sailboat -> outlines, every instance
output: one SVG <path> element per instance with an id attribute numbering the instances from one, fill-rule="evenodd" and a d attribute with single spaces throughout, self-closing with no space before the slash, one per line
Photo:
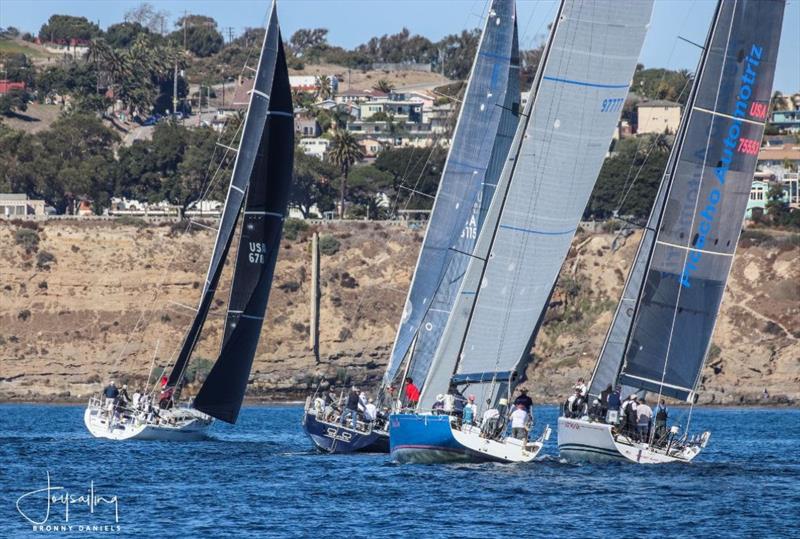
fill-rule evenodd
<path id="1" fill-rule="evenodd" d="M 492 0 L 489 9 L 469 78 L 448 154 L 390 358 L 379 393 L 381 406 L 387 410 L 399 405 L 391 391 L 402 384 L 401 374 L 424 378 L 450 310 L 456 298 L 461 279 L 475 243 L 519 120 L 519 58 L 514 0 Z M 389 452 L 389 435 L 385 425 L 381 428 L 362 424 L 356 430 L 341 425 L 325 411 L 325 402 L 319 397 L 308 400 L 302 425 L 318 449 L 323 451 L 341 453 L 357 451 Z"/>
<path id="2" fill-rule="evenodd" d="M 785 1 L 722 0 L 718 1 L 680 127 L 648 221 L 613 320 L 596 363 L 589 388 L 590 398 L 599 398 L 610 387 L 619 387 L 623 395 L 647 392 L 695 404 L 701 371 L 704 365 L 741 229 L 768 110 Z M 688 419 L 684 435 L 677 424 L 640 436 L 633 432 L 622 432 L 612 417 L 601 413 L 597 417 L 559 418 L 558 443 L 560 454 L 571 460 L 605 461 L 612 460 L 646 463 L 690 462 L 705 448 L 711 433 L 688 437 Z"/>
<path id="3" fill-rule="evenodd" d="M 458 461 L 529 462 L 537 456 L 550 432 L 546 426 L 538 438 L 531 440 L 532 428 L 521 438 L 506 436 L 507 405 L 516 387 L 523 379 L 532 345 L 562 265 L 605 156 L 634 71 L 652 11 L 652 1 L 625 3 L 607 1 L 584 2 L 565 0 L 560 3 L 529 97 L 484 223 L 461 284 L 457 299 L 421 390 L 420 400 L 413 412 L 390 415 L 390 450 L 395 461 L 424 463 Z M 439 414 L 434 405 L 441 395 L 464 395 L 468 390 L 478 395 L 476 417 L 486 414 L 487 421 L 481 425 L 465 423 L 459 413 Z"/>
<path id="4" fill-rule="evenodd" d="M 241 137 L 208 271 L 197 310 L 158 399 L 160 405 L 126 408 L 109 403 L 108 407 L 98 399 L 91 399 L 84 416 L 85 425 L 94 436 L 118 440 L 132 439 L 191 440 L 204 437 L 214 418 L 230 423 L 236 422 L 243 400 L 266 309 L 280 243 L 292 176 L 294 137 L 293 110 L 288 74 L 274 1 L 270 13 Z M 233 242 L 237 223 L 241 231 L 235 254 L 235 265 L 226 315 L 224 333 L 218 357 L 193 401 L 179 403 L 187 369 L 216 292 L 226 258 Z"/>

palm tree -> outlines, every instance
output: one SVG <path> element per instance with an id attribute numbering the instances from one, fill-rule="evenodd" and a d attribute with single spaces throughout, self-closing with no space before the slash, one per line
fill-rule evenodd
<path id="1" fill-rule="evenodd" d="M 354 136 L 348 131 L 341 129 L 337 129 L 333 134 L 331 144 L 328 153 L 328 157 L 331 163 L 339 167 L 343 175 L 340 194 L 340 207 L 339 214 L 341 220 L 345 215 L 345 201 L 347 180 L 350 169 L 352 165 L 363 158 L 363 150 Z"/>
<path id="2" fill-rule="evenodd" d="M 777 111 L 786 110 L 786 103 L 784 95 L 779 91 L 775 91 L 771 99 L 770 106 L 771 111 Z"/>
<path id="3" fill-rule="evenodd" d="M 376 90 L 385 93 L 390 93 L 394 89 L 394 85 L 385 79 L 380 79 L 372 88 Z"/>
<path id="4" fill-rule="evenodd" d="M 333 90 L 331 78 L 325 75 L 321 75 L 316 77 L 316 94 L 318 99 L 323 100 L 330 99 L 333 95 Z"/>

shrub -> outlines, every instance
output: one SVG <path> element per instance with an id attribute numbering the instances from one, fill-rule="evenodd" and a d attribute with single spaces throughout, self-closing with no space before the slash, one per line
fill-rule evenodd
<path id="1" fill-rule="evenodd" d="M 343 272 L 341 276 L 340 285 L 344 288 L 353 289 L 358 287 L 358 283 L 354 277 L 347 272 Z"/>
<path id="2" fill-rule="evenodd" d="M 335 254 L 339 251 L 341 245 L 340 241 L 333 236 L 329 235 L 325 235 L 320 237 L 319 241 L 319 245 L 320 253 L 327 256 L 331 256 Z"/>
<path id="3" fill-rule="evenodd" d="M 294 292 L 300 289 L 300 285 L 298 282 L 294 281 L 290 281 L 279 285 L 280 289 L 287 292 Z"/>
<path id="4" fill-rule="evenodd" d="M 352 336 L 352 331 L 348 328 L 342 328 L 339 333 L 339 340 L 340 342 L 344 342 Z"/>
<path id="5" fill-rule="evenodd" d="M 76 253 L 80 251 L 80 247 L 78 246 L 73 244 L 70 249 L 74 253 Z"/>
<path id="6" fill-rule="evenodd" d="M 15 243 L 23 247 L 27 253 L 35 252 L 38 248 L 40 238 L 37 231 L 29 228 L 17 228 L 14 235 Z"/>
<path id="7" fill-rule="evenodd" d="M 18 319 L 25 321 L 31 316 L 31 314 L 30 310 L 24 309 L 18 313 Z"/>
<path id="8" fill-rule="evenodd" d="M 47 290 L 48 288 L 48 283 L 45 281 L 40 281 L 42 282 L 38 283 L 38 288 L 43 290 Z"/>
<path id="9" fill-rule="evenodd" d="M 50 265 L 56 262 L 56 257 L 50 253 L 46 251 L 40 251 L 37 256 L 37 268 L 41 270 L 50 270 Z"/>
<path id="10" fill-rule="evenodd" d="M 283 231 L 284 237 L 289 240 L 296 240 L 309 229 L 308 223 L 299 219 L 290 218 L 285 221 Z"/>
<path id="11" fill-rule="evenodd" d="M 124 215 L 116 218 L 115 222 L 118 224 L 132 226 L 139 228 L 147 227 L 148 223 L 144 220 L 140 218 L 128 215 Z"/>

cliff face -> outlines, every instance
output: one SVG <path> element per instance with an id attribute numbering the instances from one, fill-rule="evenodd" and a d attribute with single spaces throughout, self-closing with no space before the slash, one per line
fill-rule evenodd
<path id="1" fill-rule="evenodd" d="M 0 220 L 0 242 L 6 247 L 0 261 L 0 399 L 83 400 L 111 378 L 134 385 L 143 383 L 152 368 L 154 379 L 177 350 L 196 304 L 213 240 L 213 232 L 181 233 L 176 227 L 123 225 L 111 222 L 49 222 L 39 225 L 37 249 L 29 252 L 17 242 L 19 226 Z M 403 227 L 365 223 L 318 226 L 321 236 L 333 236 L 341 243 L 337 253 L 322 256 L 321 359 L 318 365 L 308 347 L 310 269 L 309 231 L 283 243 L 249 392 L 252 397 L 278 400 L 303 398 L 322 376 L 337 384 L 351 381 L 374 387 L 379 383 L 388 356 L 423 233 Z M 800 253 L 796 236 L 775 233 L 741 241 L 715 337 L 709 364 L 704 373 L 701 401 L 719 403 L 760 402 L 765 387 L 772 399 L 800 400 Z M 589 376 L 638 241 L 635 234 L 619 249 L 611 250 L 613 235 L 580 235 L 576 238 L 535 351 L 536 360 L 529 369 L 527 383 L 538 402 L 561 400 L 578 376 Z M 201 375 L 216 355 L 230 276 L 226 274 L 193 361 Z M 56 258 L 48 263 L 44 251 Z"/>

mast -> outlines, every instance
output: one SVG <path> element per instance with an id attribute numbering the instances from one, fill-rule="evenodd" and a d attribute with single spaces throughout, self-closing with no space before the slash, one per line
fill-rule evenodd
<path id="1" fill-rule="evenodd" d="M 268 25 L 262 57 L 266 57 L 268 69 L 256 74 L 269 89 L 264 93 L 256 87 L 253 92 L 262 106 L 250 108 L 247 120 L 261 127 L 259 137 L 249 137 L 246 125 L 239 154 L 254 156 L 242 220 L 241 236 L 236 252 L 235 266 L 228 305 L 224 334 L 218 358 L 195 398 L 194 407 L 216 418 L 231 423 L 236 421 L 245 394 L 265 315 L 282 234 L 292 178 L 294 140 L 293 107 L 288 73 L 274 4 Z"/>
<path id="2" fill-rule="evenodd" d="M 748 0 L 721 0 L 712 37 L 706 48 L 706 66 L 696 80 L 697 92 L 685 117 L 686 130 L 672 174 L 664 208 L 660 216 L 654 245 L 648 255 L 646 278 L 638 297 L 636 315 L 627 341 L 624 362 L 618 381 L 632 387 L 692 402 L 711 339 L 741 229 L 769 103 L 784 7 L 783 0 L 756 2 Z"/>
<path id="3" fill-rule="evenodd" d="M 513 59 L 516 33 L 514 0 L 492 0 L 473 64 L 434 204 L 406 301 L 383 382 L 386 386 L 396 377 L 415 340 L 417 354 L 432 354 L 458 287 L 458 279 L 475 244 L 480 218 L 480 197 L 485 185 L 495 183 L 500 171 L 498 166 L 505 158 L 517 120 L 512 101 L 506 102 L 507 95 L 518 100 L 518 90 L 513 90 L 517 75 Z M 510 120 L 511 124 L 506 138 L 496 136 Z M 423 359 L 419 367 L 425 369 Z"/>
<path id="4" fill-rule="evenodd" d="M 600 169 L 633 75 L 652 9 L 652 1 L 624 4 L 608 1 L 581 2 L 566 0 L 562 1 L 528 107 L 497 189 L 504 196 L 494 196 L 455 305 L 421 394 L 420 409 L 428 409 L 437 393 L 445 392 L 450 384 L 492 384 L 491 397 L 497 397 L 497 382 L 511 382 L 525 366 L 535 334 Z"/>

